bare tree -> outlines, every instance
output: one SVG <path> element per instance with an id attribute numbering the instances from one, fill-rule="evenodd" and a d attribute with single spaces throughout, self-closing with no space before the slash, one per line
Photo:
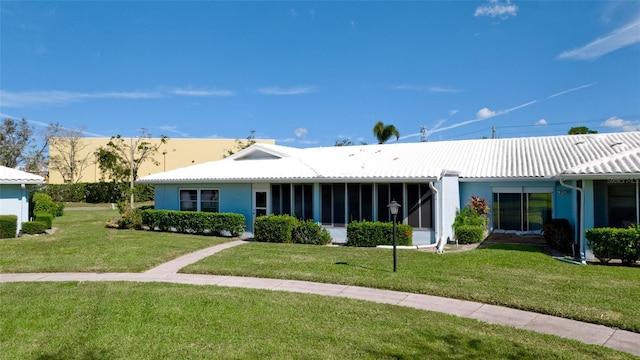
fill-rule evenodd
<path id="1" fill-rule="evenodd" d="M 223 155 L 223 159 L 234 154 L 239 151 L 249 147 L 254 144 L 256 143 L 255 136 L 255 130 L 250 130 L 250 135 L 244 140 L 236 139 L 235 142 L 235 149 L 226 149 L 227 153 Z"/>
<path id="2" fill-rule="evenodd" d="M 83 151 L 88 145 L 82 141 L 83 128 L 77 129 L 67 129 L 56 123 L 48 126 L 44 132 L 45 143 L 49 145 L 49 170 L 59 171 L 65 183 L 78 183 L 82 178 L 82 173 L 89 164 L 91 153 L 88 152 L 82 156 Z"/>

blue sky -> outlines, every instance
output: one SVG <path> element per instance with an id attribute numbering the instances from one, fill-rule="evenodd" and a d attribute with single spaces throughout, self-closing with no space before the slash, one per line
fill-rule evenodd
<path id="1" fill-rule="evenodd" d="M 277 144 L 301 147 L 333 145 L 339 139 L 375 144 L 372 128 L 376 121 L 395 125 L 402 135 L 401 142 L 420 141 L 420 128 L 425 125 L 429 141 L 490 137 L 494 126 L 498 138 L 565 134 L 570 127 L 583 125 L 601 132 L 640 130 L 640 1 L 510 1 L 445 2 L 425 1 L 397 2 L 196 2 L 140 1 L 20 2 L 0 1 L 0 117 L 27 118 L 37 131 L 50 122 L 70 128 L 84 128 L 87 136 L 136 136 L 143 127 L 156 136 L 163 134 L 173 138 L 244 138 L 254 129 L 256 137 L 275 139 Z"/>

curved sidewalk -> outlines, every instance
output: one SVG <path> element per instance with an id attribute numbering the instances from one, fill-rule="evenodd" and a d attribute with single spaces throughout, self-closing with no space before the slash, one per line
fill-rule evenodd
<path id="1" fill-rule="evenodd" d="M 211 285 L 304 293 L 349 298 L 402 306 L 454 315 L 495 324 L 505 325 L 576 340 L 589 344 L 596 344 L 640 356 L 640 334 L 599 325 L 525 311 L 480 303 L 434 296 L 353 286 L 320 283 L 304 281 L 213 275 L 177 274 L 179 269 L 217 252 L 247 242 L 239 240 L 207 248 L 178 258 L 143 273 L 46 273 L 0 274 L 0 282 L 95 281 L 166 282 L 199 285 Z"/>

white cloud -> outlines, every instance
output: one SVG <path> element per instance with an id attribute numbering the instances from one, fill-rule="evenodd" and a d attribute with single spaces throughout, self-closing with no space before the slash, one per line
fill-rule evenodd
<path id="1" fill-rule="evenodd" d="M 110 92 L 86 93 L 63 91 L 42 91 L 20 92 L 12 92 L 0 90 L 0 107 L 22 107 L 34 105 L 59 105 L 67 103 L 80 101 L 86 99 L 128 99 L 157 98 L 162 97 L 161 93 L 151 92 Z"/>
<path id="2" fill-rule="evenodd" d="M 295 17 L 299 14 L 298 13 L 293 7 L 289 12 L 290 16 Z"/>
<path id="3" fill-rule="evenodd" d="M 316 87 L 310 86 L 304 86 L 300 87 L 284 88 L 278 87 L 262 88 L 257 90 L 257 92 L 266 95 L 293 95 L 306 94 L 315 92 Z"/>
<path id="4" fill-rule="evenodd" d="M 435 86 L 418 85 L 410 84 L 397 84 L 395 85 L 391 85 L 392 89 L 398 90 L 417 91 L 440 92 L 451 93 L 455 93 L 462 91 L 454 88 Z"/>
<path id="5" fill-rule="evenodd" d="M 632 122 L 634 121 L 625 120 L 614 116 L 609 118 L 600 125 L 602 126 L 612 128 L 625 131 L 625 132 L 636 131 L 640 130 L 640 121 Z"/>
<path id="6" fill-rule="evenodd" d="M 548 124 L 546 120 L 545 119 L 541 119 L 537 121 L 534 125 L 535 126 L 546 126 Z"/>
<path id="7" fill-rule="evenodd" d="M 485 108 L 480 109 L 477 113 L 476 116 L 477 119 L 487 119 L 495 116 L 499 114 L 498 113 L 489 109 L 485 107 Z"/>
<path id="8" fill-rule="evenodd" d="M 308 130 L 304 128 L 298 128 L 294 130 L 294 133 L 297 138 L 302 138 L 306 136 L 308 134 Z"/>
<path id="9" fill-rule="evenodd" d="M 476 8 L 474 16 L 479 17 L 477 16 L 499 17 L 505 19 L 511 16 L 517 16 L 518 7 L 509 1 L 503 2 L 496 0 L 491 0 L 486 4 L 482 5 Z"/>
<path id="10" fill-rule="evenodd" d="M 582 47 L 566 51 L 557 56 L 560 59 L 577 59 L 581 60 L 588 59 L 594 59 L 624 47 L 630 45 L 640 42 L 640 17 L 638 17 L 627 24 L 616 29 L 604 37 L 597 39 Z"/>
<path id="11" fill-rule="evenodd" d="M 175 89 L 171 91 L 172 94 L 186 96 L 204 97 L 215 96 L 230 96 L 234 95 L 234 91 L 224 90 L 203 90 L 181 89 Z"/>
<path id="12" fill-rule="evenodd" d="M 454 115 L 460 111 L 456 109 L 453 109 L 449 111 L 449 115 L 451 116 Z"/>
<path id="13" fill-rule="evenodd" d="M 285 138 L 283 139 L 276 139 L 276 143 L 291 143 L 295 141 L 295 139 L 293 138 Z"/>
<path id="14" fill-rule="evenodd" d="M 453 93 L 457 93 L 462 91 L 457 89 L 452 88 L 442 87 L 433 86 L 428 89 L 431 92 L 438 92 Z"/>

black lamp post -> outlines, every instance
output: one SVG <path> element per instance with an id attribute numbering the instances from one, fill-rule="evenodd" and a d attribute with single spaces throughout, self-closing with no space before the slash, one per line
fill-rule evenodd
<path id="1" fill-rule="evenodd" d="M 396 235 L 397 231 L 396 226 L 397 221 L 396 218 L 398 211 L 401 206 L 402 205 L 398 204 L 395 200 L 392 200 L 388 207 L 390 211 L 393 216 L 393 271 L 396 272 L 397 257 L 396 256 Z"/>

